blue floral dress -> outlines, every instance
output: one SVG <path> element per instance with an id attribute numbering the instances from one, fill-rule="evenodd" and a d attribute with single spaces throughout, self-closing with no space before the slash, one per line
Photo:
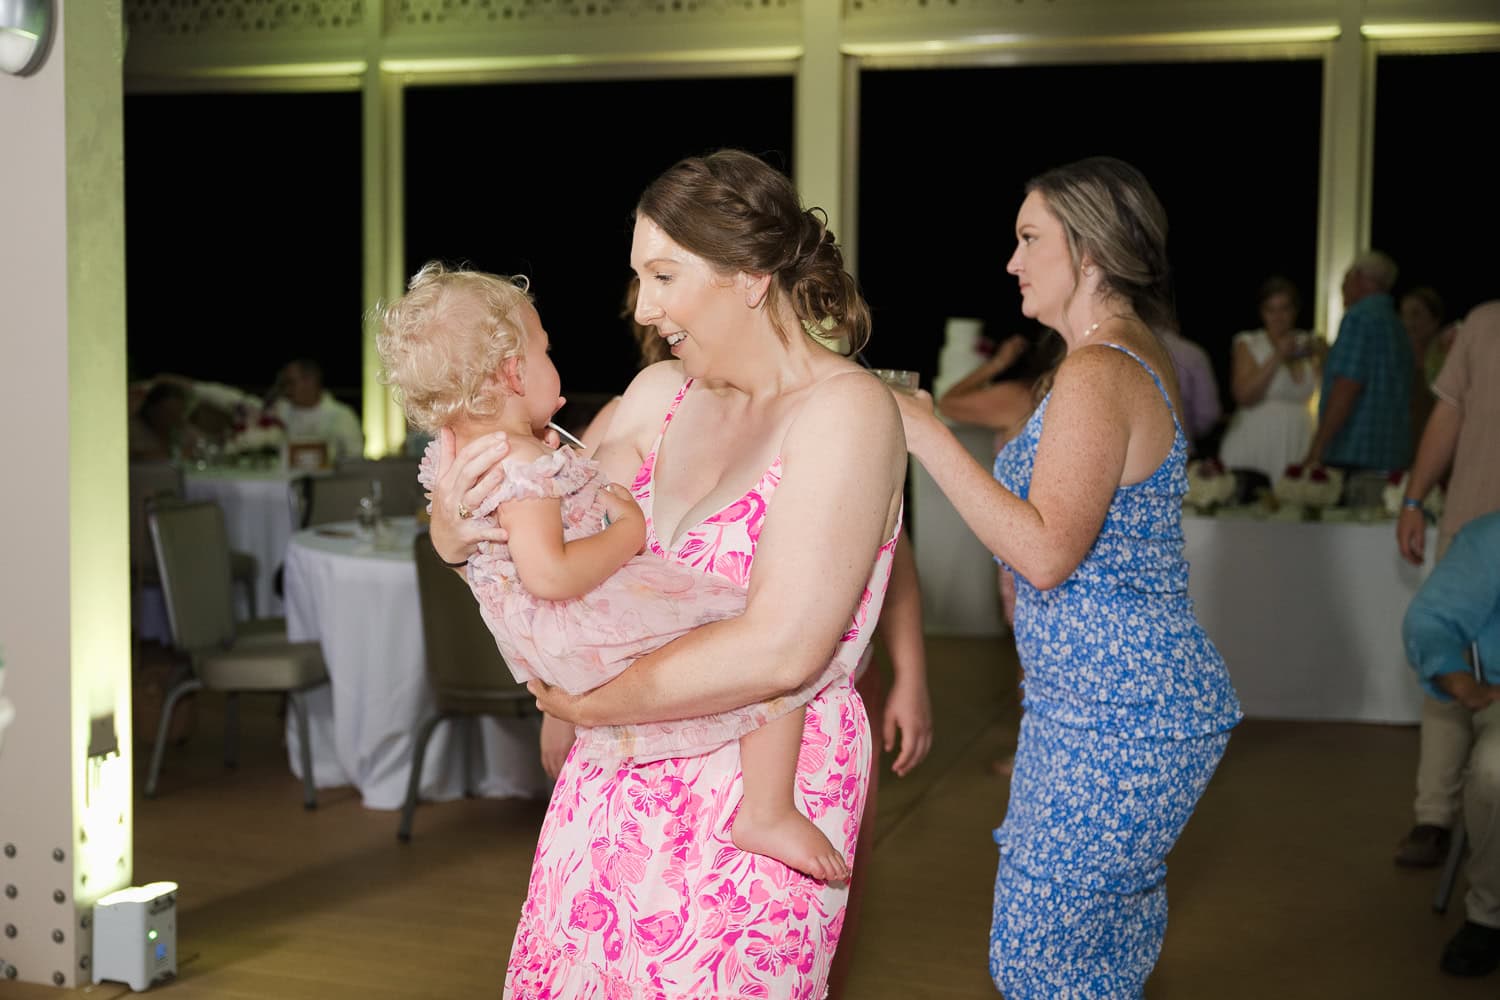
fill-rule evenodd
<path id="1" fill-rule="evenodd" d="M 1007 1000 L 1139 997 L 1158 956 L 1166 924 L 1165 861 L 1221 757 L 1241 712 L 1223 660 L 1197 621 L 1190 597 L 1181 526 L 1187 444 L 1174 410 L 1176 431 L 1170 454 L 1148 479 L 1116 491 L 1095 544 L 1068 580 L 1041 592 L 1017 572 L 1014 634 L 1024 674 L 1023 715 L 1007 813 L 995 836 L 1000 851 L 990 945 L 991 975 Z M 996 457 L 994 478 L 1022 498 L 1027 497 L 1050 394 L 1017 437 Z M 1111 344 L 1147 369 L 1171 409 L 1171 400 L 1152 368 L 1125 348 Z"/>

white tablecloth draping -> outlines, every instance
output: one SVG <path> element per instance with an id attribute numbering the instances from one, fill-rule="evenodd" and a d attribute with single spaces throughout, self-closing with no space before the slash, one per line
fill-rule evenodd
<path id="1" fill-rule="evenodd" d="M 989 552 L 980 544 L 926 471 L 914 459 L 911 463 L 910 528 L 920 587 L 925 633 L 935 635 L 1000 636 L 1008 632 L 999 595 L 998 566 Z M 985 469 L 993 467 L 993 430 L 970 425 L 953 425 L 951 430 Z"/>
<path id="2" fill-rule="evenodd" d="M 1224 657 L 1247 717 L 1412 724 L 1419 720 L 1422 694 L 1402 649 L 1401 628 L 1406 609 L 1429 567 L 1413 567 L 1398 556 L 1393 522 L 1295 522 L 1224 517 L 1184 517 L 1185 552 L 1190 566 L 1190 591 L 1201 623 Z M 1429 565 L 1434 541 L 1430 534 Z"/>
<path id="3" fill-rule="evenodd" d="M 393 518 L 390 542 L 380 548 L 357 538 L 352 522 L 323 525 L 294 534 L 286 551 L 284 584 L 289 638 L 320 641 L 332 684 L 308 696 L 315 781 L 318 787 L 357 786 L 368 809 L 399 809 L 404 802 L 417 726 L 434 711 L 434 700 L 426 677 L 416 574 L 410 547 L 417 530 L 414 518 Z M 480 719 L 480 740 L 463 741 L 464 725 L 449 721 L 436 727 L 428 744 L 420 786 L 423 800 L 447 801 L 463 796 L 464 752 L 469 753 L 475 793 L 491 797 L 538 797 L 551 788 L 540 764 L 537 719 Z M 286 738 L 292 771 L 300 776 L 300 741 L 289 713 Z"/>
<path id="4" fill-rule="evenodd" d="M 1412 724 L 1419 719 L 1422 694 L 1402 649 L 1400 631 L 1405 610 L 1428 569 L 1407 565 L 1397 553 L 1393 521 L 1296 522 L 1222 515 L 1212 518 L 1184 516 L 1185 554 L 1190 565 L 1189 588 L 1199 619 L 1224 656 L 1247 717 Z M 995 563 L 920 466 L 914 466 L 913 541 L 921 587 L 925 632 L 936 635 L 1003 635 L 1005 630 L 997 593 Z M 988 466 L 989 431 L 957 426 L 955 430 L 977 460 Z"/>
<path id="5" fill-rule="evenodd" d="M 256 611 L 260 617 L 274 617 L 283 614 L 283 600 L 276 595 L 274 584 L 276 571 L 281 566 L 294 523 L 294 511 L 290 486 L 293 479 L 306 473 L 293 474 L 278 470 L 268 471 L 208 468 L 203 470 L 189 469 L 184 473 L 184 493 L 189 500 L 214 500 L 222 507 L 231 548 L 253 554 L 257 561 Z"/>

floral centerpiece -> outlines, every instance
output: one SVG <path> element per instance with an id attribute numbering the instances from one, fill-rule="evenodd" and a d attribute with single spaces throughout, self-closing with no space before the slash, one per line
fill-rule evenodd
<path id="1" fill-rule="evenodd" d="M 1382 495 L 1383 503 L 1386 513 L 1392 517 L 1398 517 L 1401 512 L 1409 481 L 1409 472 L 1402 470 L 1390 473 Z M 1443 510 L 1445 496 L 1441 485 L 1434 485 L 1422 502 L 1422 509 L 1429 519 L 1435 521 L 1440 518 Z"/>
<path id="2" fill-rule="evenodd" d="M 1189 460 L 1186 466 L 1188 488 L 1183 502 L 1201 512 L 1208 512 L 1220 506 L 1229 504 L 1236 494 L 1237 485 L 1235 477 L 1215 458 Z"/>
<path id="3" fill-rule="evenodd" d="M 246 424 L 236 424 L 234 431 L 224 447 L 224 454 L 228 457 L 242 461 L 271 463 L 280 461 L 287 439 L 285 426 L 275 415 L 262 413 Z"/>
<path id="4" fill-rule="evenodd" d="M 1273 486 L 1273 495 L 1281 504 L 1300 507 L 1310 514 L 1315 514 L 1325 508 L 1336 506 L 1343 492 L 1344 475 L 1341 470 L 1328 468 L 1321 465 L 1306 467 L 1299 464 L 1289 465 Z"/>

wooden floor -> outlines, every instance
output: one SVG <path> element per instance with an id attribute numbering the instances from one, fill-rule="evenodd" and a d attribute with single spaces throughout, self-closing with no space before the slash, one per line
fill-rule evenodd
<path id="1" fill-rule="evenodd" d="M 180 979 L 153 992 L 182 1000 L 497 997 L 544 805 L 524 800 L 465 800 L 421 807 L 411 845 L 396 842 L 397 814 L 364 809 L 351 789 L 325 790 L 314 813 L 300 808 L 301 785 L 288 772 L 274 700 L 246 706 L 241 768 L 227 773 L 219 763 L 219 705 L 204 695 L 192 738 L 169 754 L 157 800 L 136 802 L 136 883 L 167 879 L 180 882 Z M 1500 996 L 1500 972 L 1481 980 L 1453 980 L 1436 968 L 1442 945 L 1462 921 L 1462 885 L 1446 917 L 1429 908 L 1437 873 L 1398 870 L 1390 862 L 1393 844 L 1408 824 L 1416 735 L 1414 728 L 1251 721 L 1236 730 L 1221 768 L 1169 862 L 1170 923 L 1161 959 L 1146 992 L 1151 1000 L 1266 998 L 1489 998 Z M 932 754 L 910 777 L 882 781 L 873 866 L 848 1000 L 994 998 L 985 968 L 994 850 L 990 832 L 1003 816 L 1007 786 L 990 768 L 1013 744 L 1016 722 L 1009 640 L 937 638 L 928 640 L 938 734 Z M 72 991 L 6 982 L 0 998 L 118 997 L 130 991 L 115 983 Z"/>

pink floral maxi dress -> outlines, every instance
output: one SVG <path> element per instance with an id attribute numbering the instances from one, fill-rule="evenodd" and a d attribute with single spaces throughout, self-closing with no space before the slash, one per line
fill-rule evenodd
<path id="1" fill-rule="evenodd" d="M 564 765 L 547 810 L 507 971 L 504 994 L 507 1000 L 821 1000 L 844 918 L 847 889 L 817 882 L 769 858 L 739 851 L 731 841 L 731 825 L 742 795 L 738 743 L 731 742 L 705 755 L 605 765 L 593 761 L 576 745 Z M 896 538 L 882 545 L 863 597 L 834 657 L 840 672 L 808 702 L 795 790 L 797 804 L 853 862 L 872 755 L 868 719 L 850 678 L 871 636 L 888 582 Z M 651 516 L 653 472 L 661 441 L 691 381 L 674 398 L 657 440 L 631 487 L 648 518 L 647 547 L 665 559 L 747 584 L 762 523 L 782 474 L 779 456 L 748 493 L 686 532 L 670 553 L 656 536 Z"/>
<path id="2" fill-rule="evenodd" d="M 704 572 L 654 552 L 636 555 L 586 595 L 560 600 L 538 599 L 524 588 L 506 544 L 484 543 L 468 563 L 464 573 L 483 617 L 515 678 L 521 682 L 535 678 L 577 694 L 609 681 L 636 660 L 697 626 L 743 613 L 747 599 L 748 570 L 721 575 Z M 580 752 L 594 763 L 615 764 L 628 757 L 640 762 L 707 753 L 803 705 L 843 672 L 842 664 L 836 659 L 817 677 L 797 691 L 772 700 L 713 715 L 665 723 L 579 729 Z M 596 463 L 565 447 L 532 460 L 506 459 L 504 482 L 475 509 L 476 516 L 488 517 L 504 502 L 534 498 L 559 499 L 565 541 L 593 535 L 604 527 L 603 477 Z M 432 443 L 420 467 L 419 480 L 430 492 L 436 480 L 436 443 Z"/>

